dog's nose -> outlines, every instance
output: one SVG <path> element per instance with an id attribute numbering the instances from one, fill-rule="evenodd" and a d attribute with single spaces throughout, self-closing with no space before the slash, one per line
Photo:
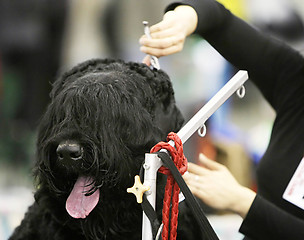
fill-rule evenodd
<path id="1" fill-rule="evenodd" d="M 83 148 L 78 143 L 74 142 L 65 141 L 65 142 L 60 143 L 57 148 L 56 152 L 59 160 L 68 160 L 66 161 L 75 160 L 73 161 L 79 160 L 82 158 L 83 152 Z"/>

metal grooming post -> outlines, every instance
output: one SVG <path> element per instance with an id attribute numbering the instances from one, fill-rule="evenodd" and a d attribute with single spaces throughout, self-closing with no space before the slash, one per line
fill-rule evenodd
<path id="1" fill-rule="evenodd" d="M 196 131 L 205 126 L 205 123 L 210 116 L 235 92 L 241 90 L 245 81 L 248 80 L 248 76 L 247 71 L 240 70 L 205 104 L 186 124 L 177 134 L 184 144 L 190 136 Z"/>
<path id="2" fill-rule="evenodd" d="M 177 134 L 184 144 L 188 139 L 197 129 L 200 133 L 201 128 L 205 128 L 205 123 L 210 116 L 235 92 L 237 91 L 239 97 L 243 97 L 245 92 L 243 84 L 248 80 L 248 76 L 247 71 L 241 70 L 236 74 L 200 109 L 192 118 L 191 118 Z M 150 190 L 146 192 L 147 199 L 155 210 L 156 192 L 156 178 L 158 169 L 164 164 L 156 154 L 151 154 L 147 153 L 145 156 L 145 161 L 144 166 L 145 172 L 144 177 L 144 181 L 143 185 L 150 187 Z M 152 230 L 150 222 L 144 212 L 143 215 L 142 240 L 153 240 Z M 168 142 L 174 147 L 173 141 Z M 243 94 L 239 92 L 243 90 Z"/>

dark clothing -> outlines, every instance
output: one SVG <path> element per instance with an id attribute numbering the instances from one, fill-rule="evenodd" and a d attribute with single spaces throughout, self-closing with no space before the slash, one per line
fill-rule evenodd
<path id="1" fill-rule="evenodd" d="M 246 23 L 233 15 L 218 2 L 211 0 L 187 0 L 182 3 L 192 5 L 198 14 L 198 26 L 195 32 L 205 39 L 232 64 L 239 69 L 247 70 L 250 78 L 257 86 L 276 112 L 276 116 L 268 148 L 260 161 L 257 172 L 258 193 L 240 229 L 247 239 L 304 239 L 304 210 L 284 200 L 282 196 L 290 180 L 303 157 L 304 149 L 304 59 L 300 54 L 283 43 L 265 36 L 255 29 L 251 27 Z M 167 10 L 173 10 L 179 3 L 170 4 Z"/>

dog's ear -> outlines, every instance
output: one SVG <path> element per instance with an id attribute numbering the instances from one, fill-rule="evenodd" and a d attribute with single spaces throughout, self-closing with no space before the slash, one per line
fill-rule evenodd
<path id="1" fill-rule="evenodd" d="M 130 69 L 141 75 L 141 79 L 149 85 L 152 92 L 153 98 L 150 102 L 150 106 L 146 106 L 147 110 L 153 115 L 154 122 L 162 132 L 166 134 L 172 131 L 177 132 L 181 127 L 184 121 L 184 119 L 180 111 L 176 105 L 174 94 L 174 90 L 170 79 L 166 72 L 160 70 L 150 69 L 147 65 L 143 63 L 141 64 L 130 62 Z"/>
<path id="2" fill-rule="evenodd" d="M 182 114 L 178 108 L 175 104 L 175 102 L 171 102 L 171 104 L 164 107 L 164 104 L 161 102 L 156 106 L 155 111 L 155 122 L 158 127 L 164 132 L 166 133 L 173 132 L 178 132 L 182 126 L 184 122 L 184 118 Z"/>
<path id="3" fill-rule="evenodd" d="M 160 129 L 166 133 L 168 133 L 172 131 L 175 132 L 179 131 L 184 121 L 184 119 L 179 109 L 176 104 L 172 83 L 168 75 L 164 71 L 160 70 L 152 70 L 154 74 L 154 78 L 153 81 L 150 81 L 151 87 L 154 91 L 155 96 L 156 100 L 155 107 L 155 120 L 156 124 L 160 127 Z"/>

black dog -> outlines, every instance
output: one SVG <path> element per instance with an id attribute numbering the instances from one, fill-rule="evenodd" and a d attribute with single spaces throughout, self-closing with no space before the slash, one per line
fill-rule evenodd
<path id="1" fill-rule="evenodd" d="M 171 131 L 178 132 L 184 120 L 175 104 L 173 88 L 167 74 L 160 70 L 152 70 L 144 64 L 107 59 L 109 60 L 91 60 L 77 66 L 64 74 L 54 83 L 51 95 L 51 102 L 40 124 L 37 145 L 37 161 L 34 173 L 37 180 L 37 190 L 35 194 L 35 203 L 30 207 L 21 224 L 12 235 L 10 239 L 74 239 L 137 239 L 141 239 L 142 219 L 142 210 L 132 194 L 127 193 L 126 189 L 133 185 L 134 176 L 138 174 L 146 153 L 157 143 L 166 139 L 167 134 Z M 178 234 L 178 239 L 202 239 L 200 231 L 183 202 L 180 207 Z M 160 174 L 159 179 L 159 189 L 157 203 L 159 221 L 161 221 L 161 212 L 163 196 L 163 189 L 165 177 Z"/>

